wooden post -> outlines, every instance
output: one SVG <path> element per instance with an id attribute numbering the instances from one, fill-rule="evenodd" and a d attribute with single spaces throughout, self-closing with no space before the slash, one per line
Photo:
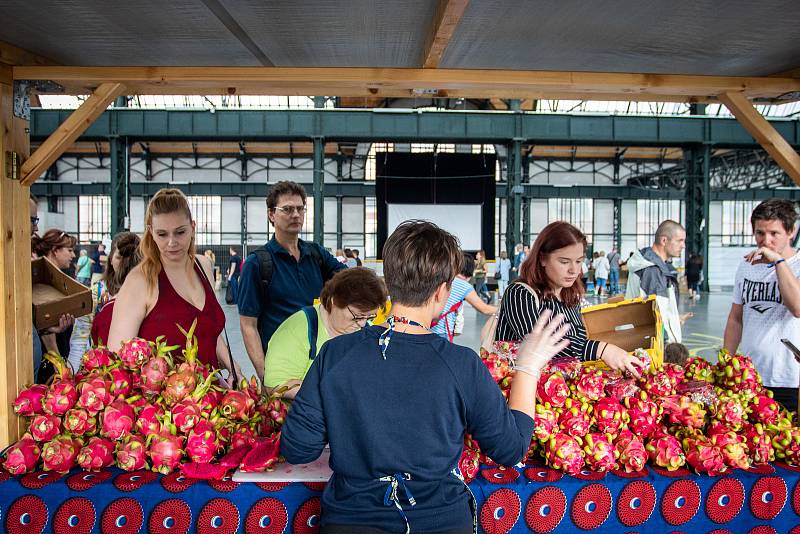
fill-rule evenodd
<path id="1" fill-rule="evenodd" d="M 0 331 L 0 415 L 0 448 L 4 448 L 17 439 L 22 429 L 19 421 L 13 410 L 13 402 L 19 389 L 33 381 L 32 340 L 32 325 L 30 251 L 29 188 L 22 185 L 21 180 L 7 177 L 9 153 L 14 152 L 24 160 L 29 151 L 27 127 L 29 122 L 13 117 L 13 88 L 10 79 L 0 77 L 0 259 L 0 315 L 3 321 L 3 327 Z"/>

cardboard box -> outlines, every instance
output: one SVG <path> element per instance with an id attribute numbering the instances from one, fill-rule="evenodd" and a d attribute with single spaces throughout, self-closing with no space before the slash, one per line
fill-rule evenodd
<path id="1" fill-rule="evenodd" d="M 592 306 L 582 309 L 583 318 L 586 325 L 588 338 L 614 344 L 627 351 L 631 352 L 638 348 L 646 349 L 654 365 L 658 367 L 663 363 L 663 354 L 664 346 L 662 321 L 655 302 L 655 295 L 646 299 L 638 298 L 630 300 L 623 300 Z"/>
<path id="2" fill-rule="evenodd" d="M 54 264 L 46 258 L 40 258 L 31 261 L 32 283 L 32 296 L 34 323 L 37 329 L 42 329 L 57 325 L 62 314 L 70 314 L 77 317 L 89 314 L 92 309 L 92 300 L 90 290 L 65 274 Z"/>

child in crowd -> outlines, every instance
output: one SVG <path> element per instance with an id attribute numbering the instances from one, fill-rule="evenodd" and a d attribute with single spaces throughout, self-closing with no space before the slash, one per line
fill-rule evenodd
<path id="1" fill-rule="evenodd" d="M 686 346 L 680 343 L 670 343 L 665 346 L 664 355 L 664 363 L 672 363 L 684 366 L 690 355 Z"/>

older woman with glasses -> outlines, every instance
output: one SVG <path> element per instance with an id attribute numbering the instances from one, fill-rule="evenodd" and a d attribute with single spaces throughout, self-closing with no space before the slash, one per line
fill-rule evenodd
<path id="1" fill-rule="evenodd" d="M 357 331 L 376 317 L 379 310 L 386 302 L 387 296 L 385 286 L 372 270 L 362 267 L 344 270 L 337 273 L 323 287 L 320 297 L 320 303 L 302 308 L 283 322 L 269 341 L 265 362 L 264 386 L 273 390 L 281 390 L 283 398 L 293 398 L 297 393 L 305 375 L 323 344 L 331 338 Z"/>

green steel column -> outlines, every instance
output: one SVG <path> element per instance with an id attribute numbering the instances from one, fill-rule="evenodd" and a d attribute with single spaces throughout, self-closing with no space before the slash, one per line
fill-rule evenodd
<path id="1" fill-rule="evenodd" d="M 110 238 L 121 231 L 128 230 L 129 222 L 129 149 L 128 138 L 115 136 L 110 139 L 110 195 L 111 219 Z"/>
<path id="2" fill-rule="evenodd" d="M 711 153 L 709 144 L 702 145 L 696 144 L 686 150 L 686 169 L 685 210 L 687 239 L 685 258 L 693 254 L 700 254 L 703 258 L 704 281 L 701 290 L 708 290 L 708 267 L 709 259 L 708 254 L 709 248 L 708 243 L 709 239 L 708 216 L 710 208 L 710 161 Z M 690 109 L 690 115 L 700 115 L 705 113 L 705 104 L 691 104 Z"/>
<path id="3" fill-rule="evenodd" d="M 622 198 L 613 198 L 613 243 L 617 253 L 621 255 L 621 242 L 622 238 L 621 231 L 621 222 L 622 202 Z M 620 184 L 620 175 L 621 157 L 618 153 L 614 158 L 613 175 L 613 182 L 616 186 Z"/>
<path id="4" fill-rule="evenodd" d="M 337 206 L 337 221 L 336 236 L 337 249 L 343 248 L 343 198 L 340 194 L 336 196 Z"/>
<path id="5" fill-rule="evenodd" d="M 530 215 L 531 199 L 525 195 L 522 199 L 522 242 L 529 244 L 531 240 Z M 522 184 L 527 184 L 529 181 L 529 167 L 531 158 L 530 154 L 526 154 L 522 159 Z"/>
<path id="6" fill-rule="evenodd" d="M 314 232 L 313 230 L 314 241 L 320 244 L 324 244 L 324 141 L 322 137 L 313 137 L 313 186 L 314 208 Z"/>
<path id="7" fill-rule="evenodd" d="M 701 254 L 703 257 L 703 282 L 701 288 L 704 291 L 709 291 L 709 238 L 710 230 L 708 220 L 710 212 L 710 181 L 711 149 L 710 145 L 706 144 L 703 149 L 703 185 L 702 183 L 703 198 L 702 207 L 704 216 L 702 225 L 700 230 L 702 238 L 702 243 Z"/>
<path id="8" fill-rule="evenodd" d="M 521 241 L 520 227 L 521 211 L 521 202 L 523 190 L 521 183 L 521 153 L 522 141 L 519 139 L 515 139 L 508 144 L 507 155 L 507 204 L 506 237 L 506 250 L 509 256 L 512 257 L 515 245 Z"/>
<path id="9" fill-rule="evenodd" d="M 240 195 L 240 214 L 241 226 L 240 235 L 241 257 L 246 257 L 246 252 L 245 248 L 247 243 L 247 197 L 244 195 Z"/>

